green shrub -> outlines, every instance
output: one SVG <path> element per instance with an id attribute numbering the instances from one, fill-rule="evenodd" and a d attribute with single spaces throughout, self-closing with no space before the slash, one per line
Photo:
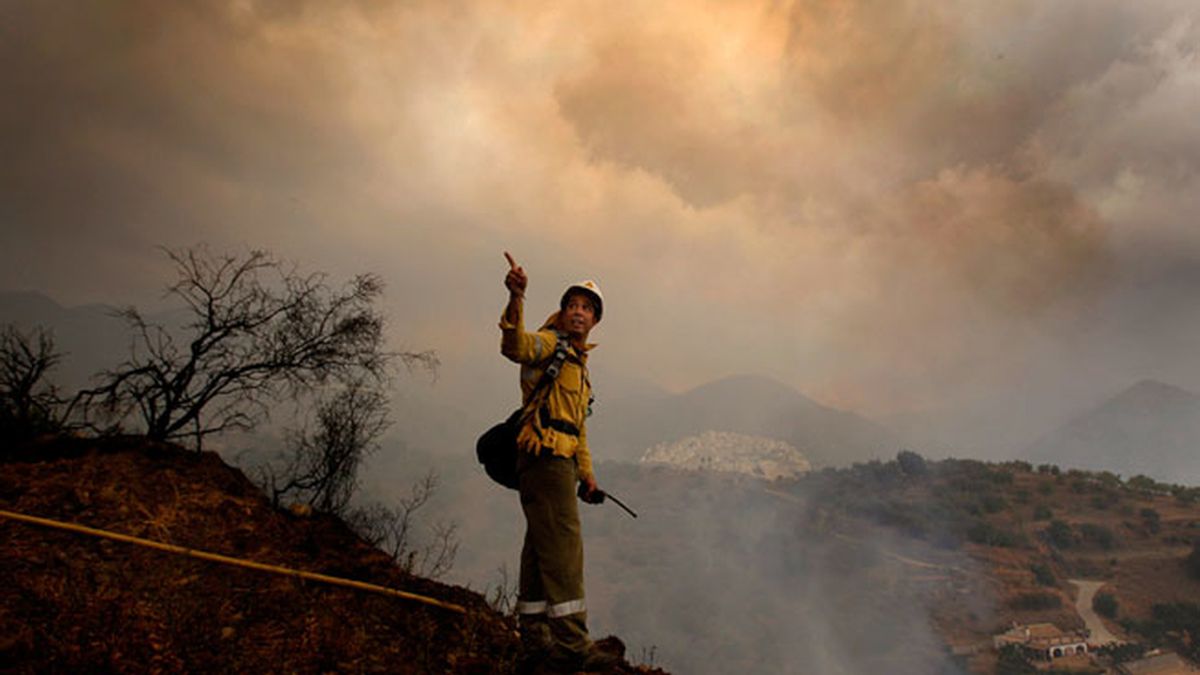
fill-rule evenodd
<path id="1" fill-rule="evenodd" d="M 1053 519 L 1053 512 L 1049 507 L 1043 504 L 1039 504 L 1034 508 L 1033 519 L 1036 521 L 1041 521 Z"/>
<path id="2" fill-rule="evenodd" d="M 1147 650 L 1147 646 L 1137 643 L 1112 643 L 1101 646 L 1097 650 L 1098 653 L 1111 659 L 1114 664 L 1119 664 L 1137 660 L 1142 658 Z"/>
<path id="3" fill-rule="evenodd" d="M 1013 609 L 1022 610 L 1031 610 L 1035 611 L 1055 609 L 1062 607 L 1061 597 L 1056 594 L 1041 592 L 1033 592 L 1021 594 L 1015 597 L 1010 601 L 1010 605 Z"/>
<path id="4" fill-rule="evenodd" d="M 1112 594 L 1106 593 L 1097 593 L 1093 599 L 1093 609 L 1098 613 L 1109 618 L 1114 618 L 1118 610 L 1118 603 L 1116 599 Z"/>
<path id="5" fill-rule="evenodd" d="M 1050 544 L 1059 549 L 1069 549 L 1075 544 L 1075 538 L 1070 526 L 1066 522 L 1059 520 L 1052 520 L 1049 527 L 1045 530 L 1045 534 Z"/>
<path id="6" fill-rule="evenodd" d="M 920 510 L 909 504 L 896 500 L 892 500 L 871 506 L 870 511 L 877 523 L 900 530 L 910 537 L 924 540 L 929 530 L 929 525 Z"/>
<path id="7" fill-rule="evenodd" d="M 1006 548 L 1015 547 L 1019 542 L 1018 537 L 1014 534 L 996 527 L 985 521 L 977 521 L 967 530 L 967 537 L 969 541 L 983 545 Z"/>
<path id="8" fill-rule="evenodd" d="M 1040 585 L 1045 586 L 1055 586 L 1057 582 L 1055 575 L 1049 566 L 1043 563 L 1034 563 L 1030 568 L 1035 577 L 1035 581 Z"/>
<path id="9" fill-rule="evenodd" d="M 1146 624 L 1151 624 L 1154 632 L 1162 639 L 1170 641 L 1183 655 L 1194 660 L 1200 657 L 1200 641 L 1192 639 L 1191 636 L 1200 635 L 1200 604 L 1187 602 L 1156 604 L 1151 607 L 1152 619 Z"/>
<path id="10" fill-rule="evenodd" d="M 1020 646 L 1010 644 L 1002 647 L 999 651 L 996 669 L 997 675 L 1024 675 L 1037 672 L 1037 670 Z"/>
<path id="11" fill-rule="evenodd" d="M 1008 485 L 1012 484 L 1014 479 L 1012 473 L 1004 470 L 990 470 L 987 474 L 987 479 L 998 485 Z"/>
<path id="12" fill-rule="evenodd" d="M 1092 497 L 1091 502 L 1092 507 L 1098 510 L 1106 510 L 1112 506 L 1118 504 L 1120 500 L 1119 496 L 1116 492 L 1109 490 L 1104 491 Z"/>
<path id="13" fill-rule="evenodd" d="M 1104 550 L 1112 550 L 1116 545 L 1116 538 L 1113 532 L 1109 529 L 1103 526 L 1089 523 L 1085 523 L 1080 526 L 1080 532 L 1084 541 L 1098 546 Z"/>
<path id="14" fill-rule="evenodd" d="M 1194 579 L 1200 581 L 1200 541 L 1197 541 L 1193 546 L 1192 550 L 1185 560 L 1185 567 L 1189 575 Z"/>
<path id="15" fill-rule="evenodd" d="M 1158 533 L 1161 528 L 1161 516 L 1154 508 L 1143 508 L 1140 512 L 1143 522 L 1147 530 L 1152 533 Z"/>
<path id="16" fill-rule="evenodd" d="M 1127 481 L 1127 486 L 1134 489 L 1144 491 L 1159 491 L 1164 487 L 1154 480 L 1144 475 L 1136 475 Z"/>
<path id="17" fill-rule="evenodd" d="M 992 514 L 1005 510 L 1008 506 L 1007 502 L 1002 496 L 989 494 L 982 497 L 980 503 L 981 508 L 985 513 Z"/>
<path id="18" fill-rule="evenodd" d="M 907 450 L 901 450 L 897 455 L 897 462 L 902 472 L 907 475 L 914 476 L 921 476 L 927 474 L 927 464 L 925 459 L 919 454 L 915 452 Z"/>

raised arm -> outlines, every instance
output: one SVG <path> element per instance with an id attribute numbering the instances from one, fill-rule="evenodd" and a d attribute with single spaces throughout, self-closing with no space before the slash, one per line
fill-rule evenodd
<path id="1" fill-rule="evenodd" d="M 520 324 L 522 303 L 528 282 L 528 278 L 522 267 L 518 265 L 511 255 L 505 250 L 504 255 L 510 267 L 505 279 L 505 285 L 509 292 L 509 302 L 505 312 L 504 317 L 510 324 Z"/>
<path id="2" fill-rule="evenodd" d="M 517 363 L 534 364 L 549 357 L 553 352 L 555 346 L 553 334 L 548 336 L 541 333 L 527 333 L 524 328 L 523 315 L 523 300 L 528 278 L 522 267 L 518 265 L 509 253 L 505 251 L 504 255 L 510 266 L 505 279 L 505 285 L 509 292 L 509 299 L 499 324 L 502 331 L 501 352 L 505 357 Z"/>

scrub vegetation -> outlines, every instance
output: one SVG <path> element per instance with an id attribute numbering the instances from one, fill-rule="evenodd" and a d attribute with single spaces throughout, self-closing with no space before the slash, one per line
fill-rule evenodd
<path id="1" fill-rule="evenodd" d="M 1200 661 L 1200 616 L 1200 604 L 1192 600 L 1168 603 L 1156 603 L 1151 606 L 1149 616 L 1144 618 L 1126 618 L 1121 621 L 1121 625 L 1132 634 L 1142 637 L 1145 643 L 1156 646 L 1168 646 L 1194 661 Z"/>
<path id="2" fill-rule="evenodd" d="M 1062 471 L 1046 464 L 1034 469 L 1026 462 L 989 463 L 973 460 L 914 461 L 912 451 L 902 451 L 895 462 L 873 461 L 848 468 L 820 470 L 796 482 L 796 491 L 814 491 L 819 502 L 832 511 L 862 517 L 945 548 L 960 548 L 969 543 L 992 547 L 1034 549 L 1047 546 L 1059 552 L 1073 551 L 1090 552 L 1120 550 L 1130 537 L 1140 540 L 1158 535 L 1164 542 L 1189 533 L 1180 532 L 1176 521 L 1173 534 L 1164 534 L 1164 517 L 1151 504 L 1165 503 L 1173 512 L 1192 506 L 1200 495 L 1200 488 L 1157 483 L 1140 475 L 1128 481 L 1108 472 Z"/>
<path id="3" fill-rule="evenodd" d="M 975 621 L 944 608 L 943 632 L 951 643 L 983 640 L 1012 621 L 1024 623 L 1051 621 L 1065 628 L 1083 628 L 1074 608 L 1074 590 L 1066 579 L 1103 579 L 1107 590 L 1094 597 L 1094 609 L 1123 629 L 1126 637 L 1149 646 L 1171 647 L 1195 660 L 1194 636 L 1200 636 L 1200 606 L 1194 602 L 1200 591 L 1200 488 L 1159 482 L 1141 475 L 1126 479 L 1112 473 L 1069 470 L 1046 464 L 1035 467 L 1023 462 L 990 463 L 953 459 L 916 462 L 908 451 L 890 462 L 872 462 L 843 469 L 824 469 L 795 482 L 790 489 L 826 509 L 825 527 L 836 529 L 860 518 L 940 549 L 963 552 L 984 565 L 988 575 L 999 583 L 996 600 L 1000 610 L 990 623 Z"/>

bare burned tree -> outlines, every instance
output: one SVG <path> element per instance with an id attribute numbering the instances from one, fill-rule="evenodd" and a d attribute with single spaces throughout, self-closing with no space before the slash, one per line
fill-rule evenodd
<path id="1" fill-rule="evenodd" d="M 58 428 L 60 424 L 58 409 L 63 403 L 54 387 L 44 381 L 45 375 L 59 363 L 62 355 L 55 351 L 53 335 L 39 326 L 28 335 L 10 325 L 0 330 L 0 430 L 10 437 L 25 438 Z"/>
<path id="2" fill-rule="evenodd" d="M 453 565 L 458 550 L 457 527 L 452 523 L 417 524 L 419 515 L 436 492 L 438 482 L 436 474 L 430 472 L 412 485 L 409 494 L 388 505 L 376 502 L 349 508 L 358 486 L 358 470 L 363 460 L 379 449 L 378 440 L 390 423 L 387 417 L 387 399 L 379 389 L 366 382 L 355 380 L 331 398 L 318 402 L 314 425 L 288 434 L 286 458 L 281 469 L 269 463 L 258 468 L 260 482 L 276 506 L 286 502 L 305 504 L 313 509 L 341 516 L 365 541 L 389 554 L 405 572 L 436 579 L 448 572 Z"/>
<path id="3" fill-rule="evenodd" d="M 484 595 L 490 607 L 497 612 L 506 616 L 515 616 L 516 612 L 519 593 L 518 579 L 512 577 L 506 565 L 502 565 L 495 571 L 498 578 L 497 583 L 485 590 Z"/>
<path id="4" fill-rule="evenodd" d="M 408 573 L 436 579 L 448 572 L 452 567 L 458 551 L 457 526 L 452 523 L 435 523 L 419 532 L 416 525 L 418 514 L 428 503 L 437 490 L 438 479 L 435 473 L 430 472 L 411 486 L 409 496 L 398 499 L 395 507 L 377 503 L 354 509 L 347 514 L 346 521 L 364 540 L 386 552 Z"/>
<path id="5" fill-rule="evenodd" d="M 283 498 L 294 497 L 320 511 L 342 515 L 358 485 L 357 472 L 362 459 L 378 450 L 378 438 L 390 424 L 387 418 L 387 398 L 380 390 L 361 380 L 354 380 L 331 398 L 317 402 L 315 428 L 290 432 L 288 440 L 290 458 L 286 467 L 277 475 L 268 467 L 264 469 L 263 480 L 277 506 Z"/>
<path id="6" fill-rule="evenodd" d="M 149 320 L 133 306 L 118 312 L 135 333 L 129 359 L 116 368 L 102 373 L 100 386 L 81 392 L 75 401 L 88 424 L 98 415 L 114 426 L 131 416 L 140 420 L 148 437 L 158 440 L 191 440 L 198 450 L 207 436 L 230 430 L 249 430 L 267 417 L 270 403 L 313 390 L 332 381 L 367 379 L 384 382 L 394 356 L 409 364 L 437 365 L 433 353 L 389 353 L 383 349 L 383 318 L 372 305 L 383 290 L 378 276 L 361 274 L 340 290 L 329 287 L 323 274 L 303 274 L 261 250 L 242 255 L 213 255 L 205 246 L 181 250 L 164 250 L 175 266 L 178 281 L 167 289 L 167 296 L 183 302 L 189 316 L 180 331 Z"/>

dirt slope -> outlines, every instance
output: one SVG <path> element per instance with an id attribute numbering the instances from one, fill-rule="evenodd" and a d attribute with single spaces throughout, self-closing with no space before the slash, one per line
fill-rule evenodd
<path id="1" fill-rule="evenodd" d="M 218 456 L 127 438 L 101 442 L 61 438 L 28 448 L 31 459 L 0 464 L 0 508 L 242 558 L 388 586 L 466 606 L 466 616 L 389 597 L 216 564 L 134 546 L 0 519 L 0 672 L 248 672 L 271 673 L 383 672 L 396 673 L 511 673 L 518 645 L 513 622 L 491 610 L 481 596 L 468 590 L 406 575 L 383 553 L 362 541 L 339 520 L 328 516 L 298 518 L 276 510 L 241 472 L 224 464 Z M 613 673 L 648 672 L 623 665 Z"/>

